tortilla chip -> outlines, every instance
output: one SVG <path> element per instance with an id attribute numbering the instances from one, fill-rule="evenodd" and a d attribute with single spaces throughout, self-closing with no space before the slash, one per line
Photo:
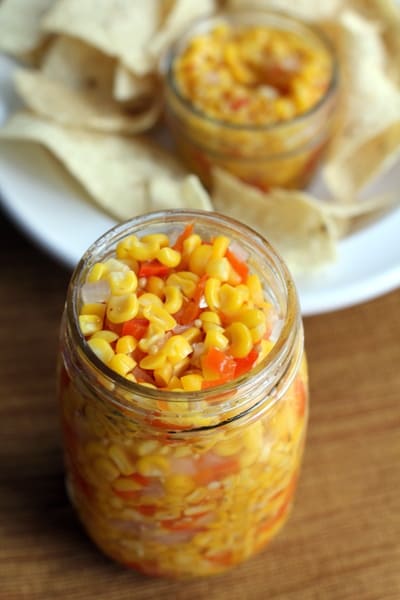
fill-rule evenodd
<path id="1" fill-rule="evenodd" d="M 135 114 L 130 114 L 121 107 L 117 102 L 110 99 L 93 91 L 79 91 L 67 88 L 59 82 L 50 80 L 39 72 L 18 70 L 15 76 L 16 88 L 27 106 L 37 114 L 51 119 L 63 125 L 106 132 L 133 134 L 148 130 L 155 124 L 161 112 L 162 105 L 160 99 L 156 99 L 148 105 L 148 110 Z"/>
<path id="2" fill-rule="evenodd" d="M 161 28 L 150 42 L 149 49 L 152 55 L 159 57 L 184 29 L 191 21 L 200 17 L 210 15 L 216 10 L 216 4 L 215 0 L 203 0 L 200 2 L 193 0 L 174 0 L 170 9 Z"/>
<path id="3" fill-rule="evenodd" d="M 141 101 L 145 98 L 148 98 L 157 94 L 157 88 L 161 86 L 155 75 L 151 74 L 140 77 L 130 71 L 123 64 L 119 63 L 116 67 L 114 74 L 113 87 L 113 95 L 114 99 L 120 102 L 134 102 Z"/>
<path id="4" fill-rule="evenodd" d="M 229 174 L 219 169 L 213 169 L 213 187 L 212 198 L 216 210 L 250 226 L 261 234 L 277 248 L 292 271 L 296 273 L 307 272 L 322 266 L 335 258 L 335 233 L 334 224 L 321 208 L 318 202 L 307 194 L 292 190 L 274 189 L 268 193 L 264 193 L 246 184 Z"/>
<path id="5" fill-rule="evenodd" d="M 178 178 L 184 175 L 181 167 L 169 154 L 143 137 L 128 138 L 62 127 L 58 124 L 51 122 L 29 113 L 16 113 L 0 131 L 0 138 L 11 140 L 24 140 L 40 143 L 52 152 L 89 193 L 100 207 L 118 219 L 124 220 L 148 210 L 148 186 L 152 179 L 157 177 Z"/>
<path id="6" fill-rule="evenodd" d="M 0 50 L 20 58 L 37 50 L 46 37 L 40 28 L 40 22 L 43 16 L 50 7 L 54 4 L 54 0 L 3 0 L 0 4 Z"/>
<path id="7" fill-rule="evenodd" d="M 315 21 L 332 18 L 336 15 L 345 3 L 345 0 L 331 0 L 327 1 L 319 0 L 296 0 L 296 3 L 292 0 L 227 0 L 225 6 L 229 9 L 246 9 L 250 7 L 256 7 L 261 9 L 281 11 L 293 16 L 297 16 L 308 21 Z"/>
<path id="8" fill-rule="evenodd" d="M 204 210 L 209 211 L 214 210 L 209 196 L 196 175 L 188 175 L 183 180 L 179 181 L 163 177 L 153 178 L 150 182 L 149 186 L 150 206 L 149 210 L 159 210 L 175 208 Z"/>
<path id="9" fill-rule="evenodd" d="M 388 74 L 397 84 L 400 84 L 400 70 L 399 66 L 400 56 L 400 5 L 392 0 L 351 0 L 348 2 L 349 8 L 353 8 L 368 19 L 374 21 L 381 33 L 381 36 L 386 47 L 387 68 Z"/>
<path id="10" fill-rule="evenodd" d="M 43 30 L 52 33 L 66 34 L 76 37 L 93 46 L 110 56 L 117 58 L 131 70 L 138 75 L 144 75 L 152 71 L 155 67 L 155 62 L 148 52 L 147 47 L 161 23 L 162 8 L 159 0 L 147 0 L 143 2 L 128 0 L 59 0 L 47 14 L 42 23 Z"/>
<path id="11" fill-rule="evenodd" d="M 341 44 L 343 89 L 341 115 L 341 122 L 323 171 L 325 181 L 329 189 L 337 199 L 352 198 L 377 175 L 382 173 L 392 165 L 397 156 L 400 144 L 400 91 L 384 71 L 386 58 L 385 50 L 376 27 L 359 15 L 351 11 L 346 11 L 341 15 L 342 37 Z"/>
<path id="12" fill-rule="evenodd" d="M 95 91 L 111 98 L 111 92 L 116 64 L 114 59 L 82 41 L 66 36 L 58 36 L 51 45 L 43 59 L 41 66 L 41 71 L 47 78 L 61 83 L 70 88 L 80 91 Z"/>

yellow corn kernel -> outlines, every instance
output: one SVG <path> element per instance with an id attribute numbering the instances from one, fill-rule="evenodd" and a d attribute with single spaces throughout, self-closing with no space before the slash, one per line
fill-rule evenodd
<path id="1" fill-rule="evenodd" d="M 116 324 L 131 320 L 137 315 L 139 308 L 138 298 L 135 293 L 130 294 L 118 296 L 111 296 L 107 305 L 107 317 L 109 321 Z"/>
<path id="2" fill-rule="evenodd" d="M 139 309 L 139 313 L 143 314 L 143 309 L 150 306 L 151 307 L 155 306 L 162 307 L 163 303 L 161 299 L 157 295 L 147 292 L 138 297 Z"/>
<path id="3" fill-rule="evenodd" d="M 182 387 L 185 391 L 198 391 L 202 389 L 203 377 L 197 374 L 189 374 L 181 377 L 180 379 Z"/>
<path id="4" fill-rule="evenodd" d="M 119 338 L 116 344 L 116 352 L 122 354 L 129 354 L 134 351 L 137 346 L 137 340 L 131 335 L 126 335 Z"/>
<path id="5" fill-rule="evenodd" d="M 222 311 L 225 315 L 230 316 L 235 315 L 241 309 L 248 298 L 249 294 L 247 286 L 243 285 L 239 285 L 235 287 L 228 284 L 223 284 L 219 291 L 219 306 Z"/>
<path id="6" fill-rule="evenodd" d="M 128 250 L 127 251 L 128 257 L 132 258 L 136 260 L 141 261 L 153 260 L 156 256 L 159 249 L 159 245 L 157 240 L 143 242 L 136 237 L 135 235 L 129 236 L 129 243 L 127 246 Z"/>
<path id="7" fill-rule="evenodd" d="M 248 288 L 251 300 L 256 304 L 261 304 L 264 300 L 264 295 L 261 283 L 259 278 L 257 274 L 252 274 L 247 277 L 246 284 Z"/>
<path id="8" fill-rule="evenodd" d="M 168 384 L 173 374 L 173 368 L 171 363 L 165 360 L 162 366 L 154 370 L 153 374 L 157 385 L 160 387 L 166 387 Z"/>
<path id="9" fill-rule="evenodd" d="M 128 265 L 123 261 L 118 259 L 112 258 L 108 258 L 104 263 L 108 270 L 108 272 L 128 272 L 130 269 Z"/>
<path id="10" fill-rule="evenodd" d="M 105 278 L 109 271 L 107 267 L 104 263 L 98 262 L 100 263 L 95 263 L 91 269 L 88 275 L 87 280 L 88 283 L 93 283 Z"/>
<path id="11" fill-rule="evenodd" d="M 180 380 L 177 376 L 173 375 L 170 380 L 167 387 L 170 390 L 178 391 L 183 390 Z"/>
<path id="12" fill-rule="evenodd" d="M 132 479 L 123 477 L 120 477 L 114 481 L 112 485 L 112 488 L 117 491 L 126 492 L 132 492 L 137 491 L 142 489 L 141 485 Z"/>
<path id="13" fill-rule="evenodd" d="M 270 352 L 275 344 L 271 340 L 267 340 L 263 339 L 260 343 L 261 347 L 259 354 L 258 361 L 259 362 L 265 358 Z"/>
<path id="14" fill-rule="evenodd" d="M 225 236 L 220 235 L 222 236 L 217 236 L 214 240 L 212 246 L 212 258 L 216 258 L 216 259 L 224 257 L 230 243 L 230 239 Z"/>
<path id="15" fill-rule="evenodd" d="M 199 278 L 199 276 L 189 271 L 181 271 L 172 274 L 166 279 L 166 284 L 171 286 L 175 286 L 179 288 L 187 298 L 191 298 L 195 292 Z"/>
<path id="16" fill-rule="evenodd" d="M 174 335 L 167 340 L 164 345 L 162 349 L 162 353 L 167 357 L 170 362 L 174 365 L 188 356 L 192 351 L 192 347 L 186 338 L 182 335 Z"/>
<path id="17" fill-rule="evenodd" d="M 82 315 L 96 315 L 100 317 L 102 319 L 104 319 L 106 309 L 106 305 L 102 303 L 87 303 L 82 306 L 80 313 Z"/>
<path id="18" fill-rule="evenodd" d="M 206 267 L 206 274 L 223 282 L 228 281 L 230 276 L 230 272 L 231 266 L 227 258 L 223 257 L 219 258 L 211 259 L 208 263 Z"/>
<path id="19" fill-rule="evenodd" d="M 202 333 L 198 327 L 190 327 L 180 334 L 191 344 L 195 343 L 200 341 L 202 337 Z"/>
<path id="20" fill-rule="evenodd" d="M 164 484 L 164 488 L 167 494 L 181 496 L 185 496 L 190 493 L 194 491 L 196 485 L 193 479 L 187 475 L 177 474 L 173 474 L 166 477 Z"/>
<path id="21" fill-rule="evenodd" d="M 208 324 L 217 325 L 217 326 L 221 325 L 221 320 L 219 316 L 216 312 L 210 311 L 203 311 L 199 317 L 202 323 L 203 328 L 206 332 L 206 327 Z"/>
<path id="22" fill-rule="evenodd" d="M 267 326 L 265 322 L 255 327 L 250 328 L 250 331 L 253 342 L 253 344 L 255 344 L 262 340 L 262 339 L 265 335 L 267 330 Z"/>
<path id="23" fill-rule="evenodd" d="M 237 313 L 236 319 L 241 322 L 245 325 L 250 329 L 257 327 L 265 324 L 265 315 L 262 310 L 254 308 L 250 309 L 246 308 Z"/>
<path id="24" fill-rule="evenodd" d="M 146 288 L 147 292 L 148 292 L 157 296 L 161 299 L 164 295 L 164 291 L 165 283 L 163 279 L 157 276 L 150 276 L 147 280 Z"/>
<path id="25" fill-rule="evenodd" d="M 119 353 L 114 355 L 108 363 L 108 367 L 116 372 L 122 376 L 126 376 L 136 365 L 136 361 L 132 358 L 126 354 Z"/>
<path id="26" fill-rule="evenodd" d="M 187 357 L 173 364 L 173 376 L 181 377 L 184 372 L 188 369 L 190 363 L 190 359 Z"/>
<path id="27" fill-rule="evenodd" d="M 139 365 L 142 369 L 149 370 L 157 370 L 162 369 L 165 365 L 167 361 L 167 358 L 164 352 L 157 352 L 157 353 L 150 355 L 145 356 L 140 362 Z"/>
<path id="28" fill-rule="evenodd" d="M 114 351 L 109 343 L 105 339 L 92 337 L 92 338 L 88 340 L 88 344 L 92 350 L 100 360 L 106 364 L 112 359 L 114 355 Z"/>
<path id="29" fill-rule="evenodd" d="M 170 470 L 170 463 L 168 459 L 163 456 L 159 455 L 148 455 L 141 457 L 137 460 L 136 467 L 138 473 L 144 476 L 151 477 L 161 477 L 167 474 Z"/>
<path id="30" fill-rule="evenodd" d="M 113 481 L 119 477 L 119 471 L 109 459 L 101 457 L 102 458 L 96 458 L 93 462 L 93 469 L 95 473 L 99 478 L 101 483 L 102 480 L 109 481 Z"/>
<path id="31" fill-rule="evenodd" d="M 114 463 L 123 475 L 129 475 L 134 472 L 134 468 L 132 463 L 129 459 L 124 451 L 120 446 L 114 444 L 108 448 L 108 453 L 109 457 Z"/>
<path id="32" fill-rule="evenodd" d="M 156 255 L 156 259 L 162 264 L 171 268 L 175 267 L 180 264 L 181 258 L 181 253 L 172 248 L 166 247 L 159 250 Z"/>
<path id="33" fill-rule="evenodd" d="M 189 267 L 192 272 L 200 276 L 204 274 L 208 263 L 211 257 L 212 253 L 212 247 L 207 244 L 202 244 L 194 249 L 190 256 L 189 261 Z"/>
<path id="34" fill-rule="evenodd" d="M 177 287 L 168 285 L 164 289 L 165 298 L 164 303 L 164 308 L 169 314 L 174 314 L 180 310 L 182 306 L 183 302 L 183 296 L 181 291 Z"/>
<path id="35" fill-rule="evenodd" d="M 124 295 L 129 294 L 136 291 L 138 283 L 136 274 L 133 271 L 129 270 L 127 271 L 113 271 L 109 274 L 107 278 L 110 285 L 111 295 Z"/>
<path id="36" fill-rule="evenodd" d="M 163 328 L 156 325 L 150 323 L 147 329 L 146 336 L 142 337 L 139 342 L 138 345 L 141 350 L 150 354 L 155 354 L 158 350 L 160 344 L 165 336 L 165 332 Z"/>
<path id="37" fill-rule="evenodd" d="M 153 245 L 158 245 L 159 249 L 164 247 L 169 246 L 169 239 L 167 235 L 162 233 L 152 233 L 154 234 L 149 234 L 142 237 L 141 240 L 143 243 Z"/>
<path id="38" fill-rule="evenodd" d="M 222 328 L 220 329 L 211 329 L 207 332 L 204 340 L 204 344 L 205 348 L 209 348 L 214 347 L 220 350 L 226 349 L 229 345 L 229 340 L 224 334 Z"/>
<path id="39" fill-rule="evenodd" d="M 173 329 L 177 325 L 176 321 L 167 311 L 164 307 L 156 305 L 150 305 L 143 307 L 142 313 L 144 317 L 150 321 L 150 323 L 156 325 L 166 331 Z M 156 300 L 160 300 L 159 298 L 155 296 Z"/>
<path id="40" fill-rule="evenodd" d="M 232 356 L 236 358 L 243 358 L 249 354 L 253 347 L 253 340 L 249 328 L 241 322 L 235 321 L 225 329 L 225 334 L 230 342 L 229 351 Z"/>
<path id="41" fill-rule="evenodd" d="M 96 331 L 91 337 L 91 339 L 100 338 L 98 339 L 103 339 L 109 343 L 111 344 L 111 343 L 115 342 L 118 338 L 118 334 L 109 330 L 99 330 L 101 331 Z"/>
<path id="42" fill-rule="evenodd" d="M 125 378 L 126 379 L 132 382 L 137 383 L 137 379 L 136 378 L 132 373 L 129 373 L 124 376 Z M 128 400 L 131 400 L 131 397 L 127 397 Z"/>
<path id="43" fill-rule="evenodd" d="M 221 284 L 220 280 L 212 277 L 207 279 L 205 286 L 204 294 L 208 307 L 213 310 L 218 310 L 220 307 L 219 293 L 220 293 Z"/>
<path id="44" fill-rule="evenodd" d="M 129 251 L 131 246 L 133 236 L 132 235 L 126 237 L 117 244 L 116 249 L 116 255 L 118 259 L 126 259 L 130 257 Z"/>
<path id="45" fill-rule="evenodd" d="M 236 286 L 240 284 L 242 280 L 241 276 L 237 273 L 235 269 L 230 265 L 229 277 L 226 282 L 233 286 Z"/>
<path id="46" fill-rule="evenodd" d="M 86 336 L 92 335 L 94 333 L 101 330 L 103 325 L 103 319 L 96 315 L 80 315 L 79 318 L 79 323 L 82 334 Z"/>
<path id="47" fill-rule="evenodd" d="M 192 234 L 186 238 L 183 243 L 183 255 L 186 257 L 190 256 L 194 249 L 198 247 L 202 244 L 202 240 L 200 236 L 197 234 Z"/>
<path id="48" fill-rule="evenodd" d="M 147 439 L 149 440 L 144 440 L 139 442 L 136 447 L 135 450 L 137 455 L 140 456 L 144 456 L 149 454 L 153 454 L 160 448 L 160 444 L 157 440 L 151 439 Z"/>
<path id="49" fill-rule="evenodd" d="M 220 456 L 227 457 L 238 453 L 242 449 L 242 445 L 241 436 L 237 435 L 229 439 L 218 442 L 214 445 L 213 451 Z"/>

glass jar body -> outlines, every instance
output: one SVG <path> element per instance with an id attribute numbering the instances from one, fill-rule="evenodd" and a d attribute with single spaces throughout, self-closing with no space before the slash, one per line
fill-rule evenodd
<path id="1" fill-rule="evenodd" d="M 295 490 L 304 445 L 308 411 L 308 384 L 301 323 L 297 315 L 292 321 L 276 362 L 243 377 L 231 388 L 223 386 L 202 392 L 170 395 L 167 401 L 162 393 L 136 385 L 121 385 L 90 360 L 83 346 L 77 342 L 69 296 L 61 328 L 61 349 L 59 365 L 59 393 L 69 495 L 87 532 L 100 548 L 113 559 L 147 574 L 180 578 L 219 573 L 248 558 L 265 546 L 287 519 Z M 217 217 L 204 216 L 204 224 L 212 233 L 225 232 Z M 88 265 L 84 263 L 77 269 L 84 272 Z M 92 251 L 89 262 L 97 259 Z"/>
<path id="2" fill-rule="evenodd" d="M 166 119 L 175 142 L 178 153 L 191 171 L 196 173 L 207 187 L 211 187 L 211 172 L 213 167 L 217 166 L 264 191 L 274 187 L 299 189 L 307 185 L 321 161 L 335 128 L 335 109 L 337 101 L 337 82 L 336 61 L 332 49 L 321 33 L 309 26 L 284 15 L 255 10 L 249 11 L 236 11 L 200 22 L 180 40 L 172 50 L 168 58 L 166 84 Z M 211 30 L 223 22 L 240 27 L 257 25 L 295 33 L 305 38 L 318 49 L 328 54 L 333 68 L 330 85 L 318 104 L 299 116 L 269 126 L 236 124 L 210 117 L 195 108 L 181 93 L 173 71 L 174 61 L 194 35 Z"/>

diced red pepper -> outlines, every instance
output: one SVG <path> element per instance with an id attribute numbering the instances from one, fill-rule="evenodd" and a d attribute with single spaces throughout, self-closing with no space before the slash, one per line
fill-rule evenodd
<path id="1" fill-rule="evenodd" d="M 238 275 L 241 277 L 242 281 L 245 281 L 248 275 L 248 267 L 245 262 L 239 259 L 231 250 L 227 249 L 225 256 L 229 261 L 231 265 Z"/>
<path id="2" fill-rule="evenodd" d="M 135 339 L 139 340 L 146 334 L 149 323 L 147 319 L 138 317 L 125 322 L 122 326 L 122 336 L 128 335 L 132 335 Z"/>
<path id="3" fill-rule="evenodd" d="M 131 479 L 135 482 L 144 487 L 150 485 L 151 481 L 149 477 L 141 475 L 140 473 L 134 473 L 129 476 L 130 480 Z"/>
<path id="4" fill-rule="evenodd" d="M 138 272 L 139 277 L 146 277 L 155 276 L 164 277 L 170 273 L 170 267 L 164 265 L 157 260 L 152 260 L 150 261 L 146 261 L 142 263 L 139 269 L 139 274 Z"/>
<path id="5" fill-rule="evenodd" d="M 194 223 L 189 223 L 178 237 L 174 245 L 173 244 L 173 249 L 178 250 L 176 251 L 182 252 L 183 246 L 184 241 L 193 233 L 194 227 Z"/>
<path id="6" fill-rule="evenodd" d="M 246 357 L 240 358 L 236 358 L 235 361 L 236 364 L 234 378 L 238 377 L 249 371 L 254 365 L 258 357 L 258 352 L 254 347 Z"/>
<path id="7" fill-rule="evenodd" d="M 145 516 L 152 516 L 157 512 L 158 508 L 157 506 L 153 505 L 141 505 L 139 506 L 135 506 L 134 509 L 135 510 L 141 514 Z"/>
<path id="8" fill-rule="evenodd" d="M 178 323 L 182 325 L 187 325 L 191 323 L 199 317 L 201 310 L 200 306 L 200 302 L 204 293 L 206 282 L 208 278 L 207 275 L 203 275 L 198 282 L 194 293 L 192 299 L 187 302 L 174 316 Z"/>
<path id="9" fill-rule="evenodd" d="M 223 351 L 212 346 L 204 356 L 203 355 L 202 362 L 203 370 L 207 373 L 215 373 L 215 379 L 218 380 L 228 381 L 234 378 L 236 366 L 235 359 Z"/>
<path id="10" fill-rule="evenodd" d="M 222 566 L 230 566 L 232 563 L 233 559 L 233 555 L 232 551 L 225 551 L 210 556 L 206 556 L 207 560 L 217 565 Z"/>
<path id="11" fill-rule="evenodd" d="M 233 99 L 230 104 L 230 108 L 233 110 L 238 110 L 248 105 L 249 103 L 249 99 L 247 98 L 235 98 L 237 99 Z"/>

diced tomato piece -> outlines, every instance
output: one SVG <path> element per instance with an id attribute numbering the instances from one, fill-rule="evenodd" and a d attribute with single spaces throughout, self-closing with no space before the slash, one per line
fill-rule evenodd
<path id="1" fill-rule="evenodd" d="M 248 275 L 248 267 L 245 262 L 240 260 L 231 250 L 227 249 L 225 256 L 229 261 L 231 265 L 238 275 L 241 277 L 242 281 L 245 281 Z"/>
<path id="2" fill-rule="evenodd" d="M 254 365 L 258 357 L 258 352 L 254 347 L 247 356 L 243 358 L 236 358 L 235 361 L 236 365 L 234 374 L 235 378 L 240 376 L 249 371 Z"/>
<path id="3" fill-rule="evenodd" d="M 176 321 L 182 325 L 187 325 L 191 323 L 199 317 L 201 308 L 195 302 L 191 300 L 185 303 L 182 308 L 174 316 Z"/>
<path id="4" fill-rule="evenodd" d="M 215 379 L 223 379 L 224 381 L 228 381 L 234 378 L 236 366 L 235 359 L 223 351 L 212 346 L 202 358 L 202 364 L 204 372 L 210 374 L 215 374 Z M 211 375 L 210 377 L 206 379 L 212 379 Z"/>
<path id="5" fill-rule="evenodd" d="M 146 334 L 149 323 L 147 319 L 138 317 L 125 322 L 122 326 L 122 336 L 128 335 L 132 335 L 135 339 L 139 340 Z"/>
<path id="6" fill-rule="evenodd" d="M 156 276 L 163 277 L 170 273 L 170 267 L 164 265 L 157 260 L 152 260 L 150 261 L 146 261 L 142 263 L 139 269 L 139 274 L 138 272 L 139 277 L 145 277 Z"/>

